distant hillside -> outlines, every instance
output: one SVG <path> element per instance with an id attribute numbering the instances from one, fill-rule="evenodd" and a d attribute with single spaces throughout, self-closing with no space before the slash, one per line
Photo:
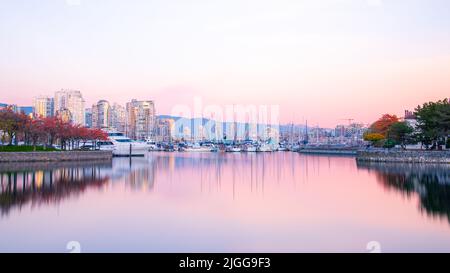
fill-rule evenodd
<path id="1" fill-rule="evenodd" d="M 190 118 L 192 119 L 187 118 L 167 115 L 159 115 L 158 118 L 163 119 L 172 119 L 180 125 L 180 127 L 185 127 L 194 128 L 194 125 L 200 125 L 204 126 L 211 120 L 206 118 Z M 301 124 L 297 124 L 292 126 L 291 124 L 281 124 L 278 129 L 280 133 L 289 133 L 293 131 L 296 133 L 304 133 L 306 126 Z M 248 130 L 250 124 L 238 122 L 237 121 L 236 125 L 243 130 Z M 233 122 L 225 122 L 221 125 L 223 126 L 223 131 L 226 131 L 226 128 L 233 128 L 234 124 Z M 264 124 L 257 124 L 257 129 L 259 133 L 268 125 Z M 182 133 L 181 129 L 178 133 L 180 134 Z"/>

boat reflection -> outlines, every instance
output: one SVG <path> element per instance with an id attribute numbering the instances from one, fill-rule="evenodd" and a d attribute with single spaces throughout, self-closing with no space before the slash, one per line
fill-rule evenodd
<path id="1" fill-rule="evenodd" d="M 443 164 L 410 164 L 388 163 L 378 163 L 358 162 L 357 165 L 359 169 L 366 169 L 374 173 L 381 185 L 389 190 L 393 189 L 408 197 L 417 194 L 420 200 L 419 209 L 423 212 L 432 217 L 446 218 L 450 222 L 450 166 Z"/>
<path id="2" fill-rule="evenodd" d="M 121 185 L 134 191 L 154 191 L 156 180 L 160 180 L 159 190 L 165 191 L 172 183 L 177 183 L 178 187 L 170 189 L 180 191 L 187 190 L 184 186 L 188 185 L 190 190 L 197 189 L 201 192 L 226 191 L 230 192 L 230 198 L 234 199 L 238 191 L 247 190 L 254 193 L 264 192 L 265 184 L 278 184 L 282 182 L 294 182 L 300 179 L 304 180 L 309 171 L 304 172 L 301 166 L 308 168 L 308 158 L 293 154 L 289 155 L 285 154 L 279 156 L 275 159 L 269 154 L 236 154 L 221 156 L 216 153 L 180 154 L 175 155 L 171 153 L 154 153 L 146 157 L 128 158 L 115 158 L 111 161 L 42 163 L 0 164 L 0 207 L 1 215 L 7 215 L 12 208 L 20 208 L 27 204 L 34 206 L 57 204 L 66 198 L 79 195 L 91 188 L 101 188 L 110 185 Z M 300 162 L 300 166 L 294 166 Z"/>
<path id="3" fill-rule="evenodd" d="M 407 197 L 419 196 L 420 204 L 420 211 L 434 217 L 443 218 L 450 222 L 450 165 L 377 163 L 355 162 L 353 158 L 304 156 L 294 153 L 280 153 L 275 156 L 270 154 L 229 154 L 223 155 L 215 153 L 199 154 L 167 153 L 155 153 L 141 158 L 116 158 L 111 162 L 96 161 L 79 163 L 69 162 L 52 163 L 0 164 L 0 212 L 2 216 L 8 215 L 12 209 L 21 209 L 26 205 L 31 207 L 58 204 L 65 199 L 80 196 L 90 189 L 108 189 L 112 187 L 120 191 L 122 187 L 133 192 L 153 192 L 157 195 L 176 198 L 191 197 L 195 200 L 209 195 L 234 201 L 245 202 L 249 200 L 258 200 L 258 196 L 294 193 L 303 195 L 302 185 L 309 184 L 317 188 L 322 196 L 331 186 L 325 183 L 331 176 L 342 180 L 340 187 L 353 175 L 356 163 L 359 170 L 367 170 L 369 175 L 375 178 L 384 188 L 396 191 Z M 334 202 L 343 202 L 340 198 Z"/>

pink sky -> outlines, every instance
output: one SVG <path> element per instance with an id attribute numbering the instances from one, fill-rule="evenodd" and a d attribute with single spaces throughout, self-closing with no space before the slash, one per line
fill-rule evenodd
<path id="1" fill-rule="evenodd" d="M 193 107 L 194 97 L 201 97 L 205 104 L 230 104 L 279 105 L 281 122 L 304 122 L 325 127 L 347 122 L 340 119 L 351 118 L 358 122 L 370 123 L 384 113 L 402 114 L 405 109 L 411 110 L 419 104 L 448 97 L 450 93 L 450 20 L 444 11 L 449 5 L 438 1 L 405 1 L 325 0 L 320 2 L 307 0 L 295 1 L 200 1 L 188 4 L 184 1 L 137 1 L 133 5 L 122 1 L 97 1 L 74 2 L 54 1 L 25 2 L 9 1 L 0 11 L 0 39 L 5 42 L 0 44 L 0 102 L 31 105 L 34 95 L 50 95 L 62 88 L 81 89 L 88 106 L 101 99 L 124 104 L 133 98 L 155 100 L 158 114 L 170 114 L 174 104 L 184 104 Z"/>

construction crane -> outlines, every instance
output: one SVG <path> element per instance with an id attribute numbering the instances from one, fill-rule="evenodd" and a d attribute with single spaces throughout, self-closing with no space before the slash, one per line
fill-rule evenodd
<path id="1" fill-rule="evenodd" d="M 346 119 L 341 119 L 339 120 L 344 120 L 348 121 L 348 122 L 350 126 L 355 119 L 351 118 L 344 118 Z"/>

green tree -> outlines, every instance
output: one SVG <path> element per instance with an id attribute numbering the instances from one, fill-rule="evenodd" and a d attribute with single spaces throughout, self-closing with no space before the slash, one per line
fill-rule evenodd
<path id="1" fill-rule="evenodd" d="M 450 104 L 448 99 L 444 99 L 436 102 L 431 102 L 425 103 L 421 106 L 418 106 L 415 110 L 415 115 L 417 119 L 419 132 L 419 137 L 423 144 L 437 146 L 440 142 L 444 144 L 447 140 L 450 133 Z"/>
<path id="2" fill-rule="evenodd" d="M 391 125 L 387 133 L 388 137 L 388 139 L 392 140 L 397 143 L 400 144 L 403 149 L 406 149 L 406 145 L 408 141 L 410 141 L 412 133 L 413 133 L 414 129 L 406 122 L 396 122 Z"/>

